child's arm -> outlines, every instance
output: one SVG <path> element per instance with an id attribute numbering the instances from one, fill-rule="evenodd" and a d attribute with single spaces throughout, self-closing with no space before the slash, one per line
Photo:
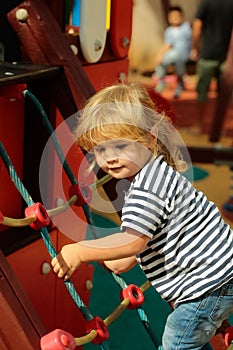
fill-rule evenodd
<path id="1" fill-rule="evenodd" d="M 199 59 L 199 54 L 201 38 L 202 35 L 203 23 L 200 19 L 195 19 L 192 25 L 192 48 L 190 54 L 190 59 L 194 60 L 195 61 Z"/>
<path id="2" fill-rule="evenodd" d="M 137 264 L 137 261 L 135 256 L 131 256 L 133 257 L 122 258 L 122 259 L 106 261 L 104 262 L 104 266 L 108 268 L 108 269 L 112 271 L 116 274 L 120 274 L 128 271 Z"/>
<path id="3" fill-rule="evenodd" d="M 172 47 L 170 44 L 165 43 L 159 51 L 156 57 L 156 64 L 158 65 L 162 63 L 163 57 L 166 52 Z"/>
<path id="4" fill-rule="evenodd" d="M 143 250 L 149 241 L 149 237 L 127 228 L 127 232 L 114 234 L 100 239 L 83 241 L 67 245 L 63 247 L 58 255 L 54 258 L 52 260 L 51 264 L 53 267 L 54 272 L 58 274 L 58 277 L 64 278 L 66 281 L 79 266 L 83 262 L 104 261 L 117 260 L 134 256 Z"/>

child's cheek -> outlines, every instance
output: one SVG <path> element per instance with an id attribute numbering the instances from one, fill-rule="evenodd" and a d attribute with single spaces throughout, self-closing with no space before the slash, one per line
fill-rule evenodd
<path id="1" fill-rule="evenodd" d="M 96 156 L 96 161 L 99 167 L 102 168 L 104 166 L 105 162 L 104 158 L 100 156 Z"/>

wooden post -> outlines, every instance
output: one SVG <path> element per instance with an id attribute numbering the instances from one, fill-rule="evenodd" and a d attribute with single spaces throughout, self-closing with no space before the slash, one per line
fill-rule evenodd
<path id="1" fill-rule="evenodd" d="M 167 18 L 170 5 L 170 1 L 168 0 L 161 0 L 161 5 L 163 10 L 164 16 L 166 22 L 167 24 Z"/>
<path id="2" fill-rule="evenodd" d="M 34 64 L 39 64 L 58 65 L 62 66 L 76 105 L 79 109 L 85 103 L 86 99 L 94 94 L 95 90 L 83 69 L 81 64 L 70 48 L 69 43 L 56 20 L 46 4 L 43 0 L 28 0 L 25 1 L 8 13 L 8 20 L 20 39 L 23 46 L 29 57 Z M 19 19 L 20 11 L 24 13 L 23 19 Z M 61 96 L 59 96 L 59 100 L 61 100 Z M 66 94 L 64 90 L 64 97 Z"/>

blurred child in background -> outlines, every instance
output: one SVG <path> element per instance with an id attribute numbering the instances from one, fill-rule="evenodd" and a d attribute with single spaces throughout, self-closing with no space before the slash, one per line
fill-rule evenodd
<path id="1" fill-rule="evenodd" d="M 156 59 L 156 63 L 155 76 L 158 80 L 155 91 L 161 93 L 165 89 L 166 85 L 164 79 L 166 72 L 167 67 L 174 64 L 177 77 L 178 84 L 174 94 L 175 98 L 179 96 L 184 89 L 184 83 L 183 78 L 185 71 L 186 63 L 189 59 L 191 46 L 191 42 L 192 32 L 190 24 L 185 19 L 183 9 L 179 6 L 173 6 L 169 8 L 168 17 L 168 21 L 169 25 L 166 29 L 164 35 L 164 44 L 158 54 Z"/>

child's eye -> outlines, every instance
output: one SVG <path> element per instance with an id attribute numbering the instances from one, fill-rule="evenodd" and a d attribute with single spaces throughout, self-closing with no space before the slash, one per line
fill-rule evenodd
<path id="1" fill-rule="evenodd" d="M 96 147 L 94 148 L 95 152 L 100 153 L 104 152 L 105 151 L 105 147 Z"/>
<path id="2" fill-rule="evenodd" d="M 116 146 L 116 148 L 121 150 L 125 148 L 125 146 L 126 148 L 128 144 L 120 144 Z"/>

